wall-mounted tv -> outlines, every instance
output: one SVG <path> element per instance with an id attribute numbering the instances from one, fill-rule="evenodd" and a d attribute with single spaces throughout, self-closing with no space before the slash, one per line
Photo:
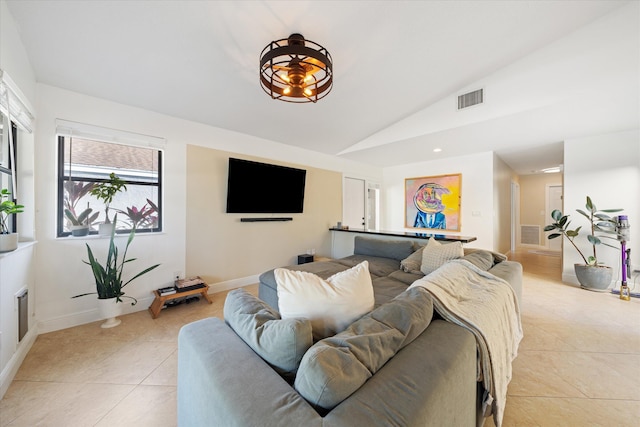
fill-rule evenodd
<path id="1" fill-rule="evenodd" d="M 228 171 L 227 202 L 226 213 L 303 213 L 306 170 L 233 158 L 229 158 Z"/>

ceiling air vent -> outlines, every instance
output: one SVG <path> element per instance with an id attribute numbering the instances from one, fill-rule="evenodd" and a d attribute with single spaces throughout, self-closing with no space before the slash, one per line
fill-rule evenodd
<path id="1" fill-rule="evenodd" d="M 464 94 L 458 96 L 458 110 L 466 108 L 483 103 L 483 89 L 480 89 Z"/>

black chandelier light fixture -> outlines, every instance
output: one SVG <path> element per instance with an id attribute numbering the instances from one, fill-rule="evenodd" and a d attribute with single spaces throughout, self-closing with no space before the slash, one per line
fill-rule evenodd
<path id="1" fill-rule="evenodd" d="M 330 92 L 333 82 L 333 68 L 331 56 L 325 48 L 318 44 L 306 39 L 300 34 L 294 33 L 287 38 L 271 42 L 263 50 L 260 56 L 260 80 L 263 90 L 274 99 L 296 103 L 316 102 L 324 97 Z"/>

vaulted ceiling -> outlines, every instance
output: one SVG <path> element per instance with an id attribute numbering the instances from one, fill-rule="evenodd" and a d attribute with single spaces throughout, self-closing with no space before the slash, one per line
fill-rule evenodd
<path id="1" fill-rule="evenodd" d="M 38 82 L 282 143 L 382 166 L 388 166 L 493 150 L 517 172 L 524 174 L 562 163 L 562 140 L 638 127 L 640 88 L 640 11 L 638 1 L 121 1 L 6 1 L 15 20 Z M 291 104 L 270 99 L 258 85 L 258 54 L 270 42 L 297 32 L 329 49 L 334 60 L 334 86 L 330 94 L 316 104 Z M 480 88 L 485 92 L 485 104 L 457 112 L 457 95 Z"/>

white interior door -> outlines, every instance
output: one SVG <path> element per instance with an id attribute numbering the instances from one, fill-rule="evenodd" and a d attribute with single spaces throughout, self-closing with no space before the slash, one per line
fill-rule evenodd
<path id="1" fill-rule="evenodd" d="M 343 225 L 349 226 L 349 228 L 362 229 L 365 227 L 365 206 L 366 202 L 365 181 L 360 179 L 345 177 L 344 181 L 343 220 Z"/>
<path id="2" fill-rule="evenodd" d="M 545 224 L 551 223 L 551 212 L 556 209 L 562 211 L 563 207 L 562 199 L 563 189 L 562 185 L 549 185 L 547 188 L 547 206 L 545 220 L 546 220 Z M 547 239 L 547 243 L 549 250 L 558 251 L 562 251 L 562 238 L 550 239 L 552 240 Z"/>

